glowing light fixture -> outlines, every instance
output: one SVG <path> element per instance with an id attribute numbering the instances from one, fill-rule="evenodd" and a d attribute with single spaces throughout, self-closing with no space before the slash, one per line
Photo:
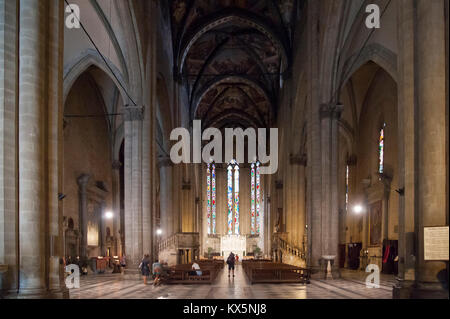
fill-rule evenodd
<path id="1" fill-rule="evenodd" d="M 110 211 L 109 211 L 105 213 L 105 217 L 108 219 L 112 219 L 114 216 L 114 214 Z"/>
<path id="2" fill-rule="evenodd" d="M 357 214 L 359 214 L 363 212 L 363 206 L 358 204 L 357 206 L 356 204 L 353 208 L 353 211 Z"/>

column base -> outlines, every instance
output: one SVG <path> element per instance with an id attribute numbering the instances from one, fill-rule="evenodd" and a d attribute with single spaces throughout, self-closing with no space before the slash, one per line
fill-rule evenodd
<path id="1" fill-rule="evenodd" d="M 65 288 L 55 290 L 37 289 L 22 289 L 18 291 L 8 291 L 0 292 L 1 298 L 8 299 L 70 299 L 69 289 Z"/>
<path id="2" fill-rule="evenodd" d="M 441 284 L 422 284 L 418 285 L 413 282 L 403 282 L 393 288 L 393 299 L 449 299 L 449 292 L 447 289 L 443 288 Z"/>

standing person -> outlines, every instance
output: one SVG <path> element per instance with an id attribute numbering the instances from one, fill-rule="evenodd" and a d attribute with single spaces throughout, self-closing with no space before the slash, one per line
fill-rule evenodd
<path id="1" fill-rule="evenodd" d="M 228 258 L 227 257 L 228 271 L 228 277 L 230 277 L 230 272 L 232 269 L 233 277 L 235 277 L 234 273 L 235 265 L 235 255 L 231 252 Z"/>
<path id="2" fill-rule="evenodd" d="M 147 253 L 143 258 L 139 267 L 140 268 L 143 278 L 145 286 L 147 284 L 147 280 L 150 274 L 150 270 L 149 266 L 150 262 L 149 256 Z"/>
<path id="3" fill-rule="evenodd" d="M 125 268 L 126 266 L 126 257 L 127 256 L 123 255 L 120 261 L 121 267 Z"/>
<path id="4" fill-rule="evenodd" d="M 158 260 L 157 260 L 153 263 L 152 268 L 152 272 L 155 277 L 153 285 L 154 283 L 155 287 L 157 285 L 160 283 L 160 277 L 162 273 L 162 267 Z"/>

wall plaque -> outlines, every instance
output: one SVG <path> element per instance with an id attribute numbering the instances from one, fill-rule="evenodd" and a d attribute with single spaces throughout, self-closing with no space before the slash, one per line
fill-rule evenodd
<path id="1" fill-rule="evenodd" d="M 449 261 L 449 226 L 445 226 L 441 227 L 424 227 L 424 260 L 433 261 Z"/>

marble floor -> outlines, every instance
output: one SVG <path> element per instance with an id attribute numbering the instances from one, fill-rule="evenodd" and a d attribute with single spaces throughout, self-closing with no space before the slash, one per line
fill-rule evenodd
<path id="1" fill-rule="evenodd" d="M 342 271 L 342 278 L 331 280 L 311 280 L 311 284 L 250 284 L 241 266 L 237 266 L 234 278 L 228 278 L 227 270 L 222 270 L 215 282 L 211 285 L 164 285 L 157 287 L 150 285 L 145 286 L 142 281 L 124 279 L 122 274 L 89 275 L 81 278 L 80 289 L 70 289 L 70 299 L 391 299 L 394 282 L 394 277 L 381 275 L 380 288 L 367 288 L 365 284 L 366 273 L 355 271 Z"/>

